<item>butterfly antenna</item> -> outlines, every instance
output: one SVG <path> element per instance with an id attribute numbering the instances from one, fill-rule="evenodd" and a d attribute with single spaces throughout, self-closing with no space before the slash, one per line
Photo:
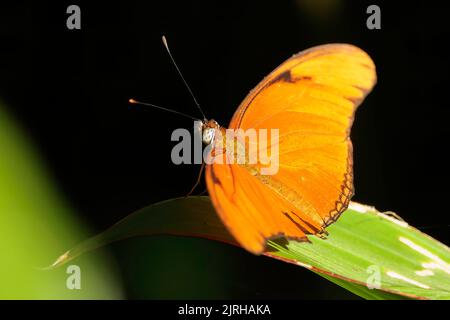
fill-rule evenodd
<path id="1" fill-rule="evenodd" d="M 162 36 L 162 40 L 165 47 L 169 55 L 169 56 L 177 71 L 185 85 L 193 99 L 197 107 L 200 111 L 205 121 L 207 120 L 204 113 L 203 112 L 191 89 L 185 79 L 178 66 L 173 57 L 171 53 L 166 39 L 165 36 Z"/>
<path id="2" fill-rule="evenodd" d="M 201 121 L 201 120 L 187 114 L 174 110 L 166 108 L 156 105 L 148 103 L 138 101 L 134 99 L 129 99 L 129 103 L 132 104 L 148 106 L 156 108 L 180 115 L 194 120 L 197 121 Z"/>

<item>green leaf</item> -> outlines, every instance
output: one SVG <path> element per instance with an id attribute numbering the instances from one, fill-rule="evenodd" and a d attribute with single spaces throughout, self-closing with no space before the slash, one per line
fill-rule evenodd
<path id="1" fill-rule="evenodd" d="M 41 268 L 54 259 L 55 252 L 59 252 L 85 238 L 86 230 L 75 217 L 73 210 L 64 201 L 52 182 L 39 156 L 12 117 L 5 110 L 5 106 L 0 102 L 0 295 L 0 299 L 119 299 L 123 297 L 122 289 L 108 258 L 105 254 L 87 255 L 76 262 L 81 271 L 80 282 L 82 290 L 70 290 L 67 285 L 69 275 L 64 268 L 50 272 Z"/>
<path id="2" fill-rule="evenodd" d="M 373 208 L 352 202 L 349 208 L 336 223 L 327 228 L 329 235 L 325 240 L 314 236 L 308 236 L 312 243 L 291 241 L 284 239 L 269 241 L 265 255 L 306 268 L 358 295 L 367 299 L 450 299 L 450 252 L 449 248 L 428 236 L 411 227 L 405 222 L 389 215 L 378 212 Z M 238 245 L 225 228 L 218 217 L 208 197 L 189 197 L 164 201 L 144 208 L 132 214 L 102 233 L 82 243 L 59 257 L 52 267 L 61 265 L 85 252 L 123 238 L 141 235 L 167 234 L 200 237 Z M 368 283 L 373 289 L 369 289 Z"/>

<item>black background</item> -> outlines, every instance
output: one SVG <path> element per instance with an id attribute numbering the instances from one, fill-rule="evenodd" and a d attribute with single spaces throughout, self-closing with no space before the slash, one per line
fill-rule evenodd
<path id="1" fill-rule="evenodd" d="M 196 116 L 200 116 L 169 59 L 161 42 L 162 33 L 168 38 L 173 54 L 208 117 L 226 125 L 242 99 L 264 76 L 292 54 L 315 45 L 333 42 L 353 43 L 369 53 L 377 65 L 378 84 L 357 112 L 352 134 L 354 145 L 355 201 L 375 206 L 382 211 L 395 211 L 411 224 L 448 244 L 450 218 L 448 214 L 449 174 L 447 150 L 450 136 L 448 90 L 450 83 L 447 45 L 449 31 L 446 8 L 434 2 L 390 1 L 297 1 L 142 1 L 110 2 L 66 1 L 2 4 L 0 16 L 0 96 L 28 133 L 41 152 L 63 193 L 95 234 L 133 211 L 154 202 L 183 195 L 190 189 L 198 174 L 199 165 L 172 165 L 170 133 L 177 128 L 192 128 L 192 121 L 165 112 L 131 107 L 127 102 L 130 97 L 172 108 Z M 157 238 L 129 240 L 110 246 L 118 262 L 129 297 L 227 298 L 352 298 L 350 294 L 307 271 L 266 258 L 254 257 L 238 249 L 202 241 L 161 237 Z M 382 30 L 366 29 L 366 9 L 369 4 L 379 4 L 382 14 Z M 66 9 L 71 3 L 81 6 L 82 30 L 68 30 Z M 144 254 L 152 250 L 158 251 L 153 260 Z M 156 282 L 160 283 L 160 290 L 148 290 Z"/>

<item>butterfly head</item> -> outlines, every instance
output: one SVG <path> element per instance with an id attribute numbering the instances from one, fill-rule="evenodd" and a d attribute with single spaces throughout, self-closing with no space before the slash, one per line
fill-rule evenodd
<path id="1" fill-rule="evenodd" d="M 215 134 L 215 130 L 219 128 L 220 127 L 219 125 L 215 120 L 211 119 L 212 120 L 205 120 L 202 124 L 202 140 L 205 145 L 207 145 L 211 144 L 214 140 Z"/>

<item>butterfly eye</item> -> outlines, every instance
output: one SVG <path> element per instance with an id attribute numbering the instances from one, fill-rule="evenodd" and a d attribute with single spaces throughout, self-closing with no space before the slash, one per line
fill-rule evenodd
<path id="1" fill-rule="evenodd" d="M 208 145 L 213 141 L 215 134 L 215 129 L 213 128 L 207 128 L 203 130 L 202 136 L 202 140 L 204 144 Z"/>

